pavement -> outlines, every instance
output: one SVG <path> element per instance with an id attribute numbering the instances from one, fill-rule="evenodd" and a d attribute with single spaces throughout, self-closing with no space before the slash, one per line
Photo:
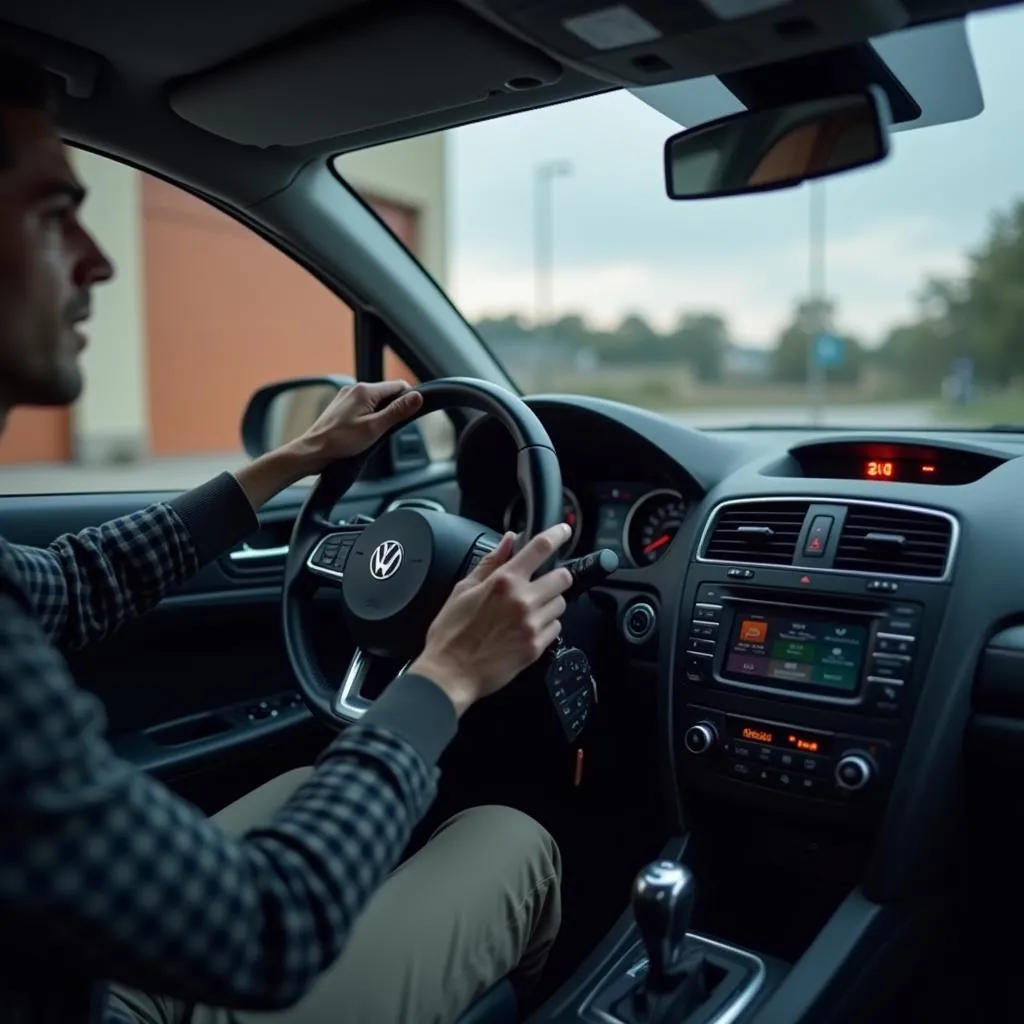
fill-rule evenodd
<path id="1" fill-rule="evenodd" d="M 181 458 L 160 458 L 129 465 L 93 466 L 62 464 L 0 467 L 0 495 L 59 493 L 179 491 L 198 485 L 221 471 L 241 465 L 247 457 L 240 451 Z M 928 404 L 895 403 L 880 405 L 825 406 L 817 425 L 829 427 L 912 429 L 935 425 L 934 407 Z M 709 429 L 737 425 L 813 426 L 810 411 L 791 407 L 703 409 L 667 414 L 671 418 L 695 427 Z"/>

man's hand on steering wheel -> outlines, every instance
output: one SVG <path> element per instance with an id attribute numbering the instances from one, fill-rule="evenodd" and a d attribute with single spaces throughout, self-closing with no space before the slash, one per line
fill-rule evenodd
<path id="1" fill-rule="evenodd" d="M 341 389 L 317 420 L 292 444 L 310 467 L 310 474 L 318 473 L 333 462 L 361 454 L 389 430 L 414 416 L 423 405 L 423 396 L 409 387 L 404 380 L 371 383 L 359 382 Z"/>
<path id="2" fill-rule="evenodd" d="M 563 522 L 539 534 L 514 554 L 515 533 L 506 533 L 497 548 L 482 560 L 475 570 L 457 584 L 429 628 L 423 652 L 409 667 L 410 672 L 428 677 L 448 695 L 460 717 L 473 703 L 500 690 L 539 658 L 557 638 L 561 629 L 560 618 L 567 606 L 563 595 L 574 582 L 570 573 L 562 567 L 533 578 L 535 574 L 571 536 L 571 528 Z"/>

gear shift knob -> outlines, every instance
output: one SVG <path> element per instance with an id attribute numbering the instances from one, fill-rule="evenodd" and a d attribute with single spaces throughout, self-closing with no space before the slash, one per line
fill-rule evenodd
<path id="1" fill-rule="evenodd" d="M 647 952 L 649 961 L 647 984 L 652 989 L 669 987 L 680 971 L 684 956 L 686 934 L 691 923 L 696 893 L 696 883 L 693 874 L 682 864 L 669 860 L 659 860 L 649 864 L 638 873 L 634 882 L 631 897 L 634 918 Z"/>

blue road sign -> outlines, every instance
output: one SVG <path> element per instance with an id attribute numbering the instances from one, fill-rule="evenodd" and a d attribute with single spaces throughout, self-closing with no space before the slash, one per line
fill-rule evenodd
<path id="1" fill-rule="evenodd" d="M 844 348 L 842 339 L 827 333 L 823 333 L 816 338 L 814 354 L 816 363 L 822 367 L 834 368 L 842 365 L 844 356 Z"/>

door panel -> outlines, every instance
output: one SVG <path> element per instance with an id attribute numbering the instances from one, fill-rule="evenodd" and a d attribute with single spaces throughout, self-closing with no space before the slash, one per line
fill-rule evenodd
<path id="1" fill-rule="evenodd" d="M 307 491 L 294 487 L 271 501 L 260 513 L 260 529 L 242 545 L 210 565 L 145 616 L 85 651 L 65 653 L 78 683 L 98 695 L 108 710 L 108 734 L 116 749 L 144 769 L 173 781 L 189 775 L 188 788 L 201 794 L 217 773 L 255 753 L 302 739 L 291 756 L 308 762 L 329 737 L 297 699 L 293 676 L 284 649 L 280 620 L 280 588 L 288 536 Z M 124 493 L 0 497 L 0 533 L 13 543 L 43 546 L 60 534 L 99 524 L 172 495 Z M 334 510 L 339 521 L 359 514 L 377 516 L 395 500 L 426 496 L 457 512 L 459 497 L 452 464 L 439 464 L 384 480 L 358 481 Z M 353 649 L 342 616 L 339 594 L 325 591 L 316 603 L 314 636 L 326 671 L 340 675 Z M 257 784 L 261 771 L 247 773 L 247 785 Z M 290 766 L 273 761 L 274 771 Z"/>

